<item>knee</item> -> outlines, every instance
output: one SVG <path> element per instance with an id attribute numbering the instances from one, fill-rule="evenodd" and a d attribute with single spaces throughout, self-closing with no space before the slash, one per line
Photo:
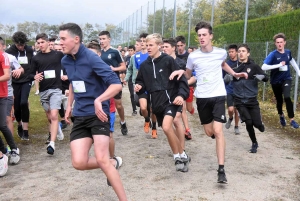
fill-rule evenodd
<path id="1" fill-rule="evenodd" d="M 119 109 L 123 108 L 122 107 L 122 104 L 118 103 L 117 105 L 116 103 L 116 108 Z"/>
<path id="2" fill-rule="evenodd" d="M 80 159 L 72 159 L 72 163 L 73 167 L 77 170 L 86 170 L 87 162 L 87 161 Z"/>
<path id="3" fill-rule="evenodd" d="M 162 128 L 163 130 L 166 135 L 168 135 L 170 133 L 171 129 L 173 129 L 172 125 L 164 124 L 163 123 Z"/>

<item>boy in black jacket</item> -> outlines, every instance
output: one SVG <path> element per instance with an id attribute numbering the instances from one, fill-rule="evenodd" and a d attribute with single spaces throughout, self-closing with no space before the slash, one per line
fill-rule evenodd
<path id="1" fill-rule="evenodd" d="M 235 99 L 234 100 L 234 104 L 238 111 L 243 122 L 245 122 L 247 131 L 252 142 L 252 146 L 249 152 L 252 153 L 256 153 L 257 151 L 258 145 L 255 134 L 254 127 L 255 127 L 262 132 L 265 130 L 264 125 L 262 122 L 259 104 L 257 100 L 258 88 L 258 81 L 262 81 L 267 82 L 268 78 L 264 71 L 259 66 L 249 59 L 250 52 L 250 48 L 245 44 L 241 44 L 238 49 L 238 54 L 239 60 L 236 67 L 232 68 L 236 73 L 244 72 L 248 74 L 248 79 L 240 78 L 233 78 L 233 91 Z"/>
<path id="2" fill-rule="evenodd" d="M 179 69 L 178 65 L 172 57 L 159 51 L 162 41 L 162 37 L 158 34 L 155 33 L 147 36 L 146 40 L 149 57 L 141 65 L 136 80 L 135 90 L 137 94 L 141 94 L 147 91 L 150 93 L 153 114 L 157 117 L 158 126 L 162 126 L 162 128 L 167 137 L 168 141 L 173 153 L 175 162 L 176 170 L 184 172 L 188 171 L 188 163 L 190 159 L 186 154 L 182 147 L 173 127 L 173 120 L 177 113 L 182 111 L 182 106 L 189 93 L 189 89 L 186 78 L 183 75 L 178 81 L 177 79 L 169 80 L 169 78 L 172 72 Z"/>

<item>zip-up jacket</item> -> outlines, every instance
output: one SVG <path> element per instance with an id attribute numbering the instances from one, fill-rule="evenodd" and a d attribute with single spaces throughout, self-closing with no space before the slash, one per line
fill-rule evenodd
<path id="1" fill-rule="evenodd" d="M 19 51 L 15 45 L 11 45 L 11 47 L 5 51 L 7 52 L 7 53 L 12 55 L 16 57 L 17 61 L 18 59 L 18 57 L 22 57 L 26 56 L 28 59 L 28 64 L 21 64 L 22 68 L 24 69 L 24 73 L 19 76 L 21 77 L 18 78 L 14 78 L 13 76 L 12 81 L 14 83 L 23 83 L 32 81 L 31 77 L 30 79 L 30 75 L 31 69 L 30 71 L 31 65 L 31 60 L 33 56 L 33 51 L 31 47 L 26 45 L 25 44 L 24 51 Z"/>
<path id="2" fill-rule="evenodd" d="M 248 60 L 246 63 L 242 63 L 238 62 L 236 67 L 232 69 L 237 73 L 239 73 L 244 72 L 248 74 L 248 79 L 242 78 L 237 79 L 234 76 L 233 81 L 233 93 L 235 97 L 236 98 L 246 100 L 254 98 L 256 98 L 258 93 L 258 79 L 254 76 L 259 75 L 263 75 L 265 76 L 263 80 L 262 81 L 266 82 L 268 81 L 268 77 L 262 69 L 256 64 L 252 61 Z"/>
<path id="3" fill-rule="evenodd" d="M 178 65 L 172 57 L 166 54 L 162 53 L 158 58 L 153 59 L 149 56 L 141 65 L 136 79 L 136 83 L 142 86 L 141 90 L 136 94 L 141 94 L 146 91 L 150 94 L 152 106 L 153 113 L 162 113 L 166 106 L 172 103 L 177 96 L 181 96 L 185 101 L 189 95 L 189 88 L 185 76 L 181 76 L 181 77 L 178 81 L 176 76 L 173 80 L 169 80 L 169 76 L 170 76 L 172 72 L 180 69 Z"/>

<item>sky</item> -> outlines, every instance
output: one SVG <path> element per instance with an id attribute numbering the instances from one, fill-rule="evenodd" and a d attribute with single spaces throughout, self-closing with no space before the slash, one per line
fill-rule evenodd
<path id="1" fill-rule="evenodd" d="M 16 24 L 20 22 L 30 21 L 34 21 L 42 23 L 57 24 L 72 22 L 80 24 L 88 23 L 93 24 L 97 23 L 104 26 L 106 24 L 104 23 L 117 25 L 127 18 L 130 15 L 148 3 L 148 0 L 49 0 L 21 0 L 7 1 L 1 0 L 0 13 L 1 13 L 0 24 Z"/>

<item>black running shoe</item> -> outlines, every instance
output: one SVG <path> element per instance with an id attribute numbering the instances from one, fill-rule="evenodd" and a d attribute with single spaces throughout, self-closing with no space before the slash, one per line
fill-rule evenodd
<path id="1" fill-rule="evenodd" d="M 127 135 L 128 134 L 128 130 L 126 124 L 127 123 L 121 124 L 120 122 L 121 126 L 121 132 L 123 135 Z"/>
<path id="2" fill-rule="evenodd" d="M 49 155 L 53 155 L 54 153 L 54 148 L 49 144 L 47 147 L 47 152 Z"/>
<path id="3" fill-rule="evenodd" d="M 250 148 L 249 153 L 257 153 L 258 143 L 253 143 L 251 149 Z"/>
<path id="4" fill-rule="evenodd" d="M 49 144 L 51 139 L 51 133 L 49 133 L 48 137 L 45 144 Z"/>
<path id="5" fill-rule="evenodd" d="M 23 135 L 23 130 L 22 125 L 18 125 L 17 132 L 18 136 L 22 139 Z"/>
<path id="6" fill-rule="evenodd" d="M 218 179 L 217 183 L 222 183 L 226 184 L 227 182 L 225 171 L 224 169 L 219 169 L 218 172 Z"/>
<path id="7" fill-rule="evenodd" d="M 210 137 L 213 139 L 215 139 L 215 135 L 214 134 Z"/>
<path id="8" fill-rule="evenodd" d="M 22 140 L 30 141 L 29 140 L 29 135 L 28 134 L 24 134 L 22 138 Z"/>
<path id="9" fill-rule="evenodd" d="M 67 128 L 67 124 L 65 120 L 62 120 L 61 123 L 61 129 L 63 129 Z"/>

